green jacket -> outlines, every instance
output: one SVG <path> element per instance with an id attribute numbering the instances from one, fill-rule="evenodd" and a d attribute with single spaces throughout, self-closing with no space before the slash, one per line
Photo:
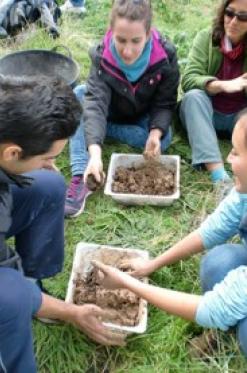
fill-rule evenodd
<path id="1" fill-rule="evenodd" d="M 182 80 L 182 88 L 184 92 L 188 91 L 195 88 L 204 90 L 207 82 L 217 79 L 216 76 L 217 72 L 218 72 L 222 62 L 223 56 L 220 50 L 219 46 L 213 46 L 212 41 L 212 29 L 204 29 L 197 34 L 193 42 L 192 48 L 189 53 L 188 60 Z M 247 49 L 245 52 L 244 70 L 243 73 L 247 71 Z"/>

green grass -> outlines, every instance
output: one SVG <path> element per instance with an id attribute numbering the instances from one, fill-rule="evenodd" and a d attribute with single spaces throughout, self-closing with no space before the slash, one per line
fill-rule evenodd
<path id="1" fill-rule="evenodd" d="M 129 337 L 127 346 L 123 348 L 106 348 L 93 343 L 77 330 L 70 326 L 46 326 L 34 321 L 34 341 L 39 373 L 108 373 L 168 373 L 247 372 L 247 365 L 232 335 L 219 333 L 219 349 L 206 361 L 190 358 L 188 351 L 188 340 L 201 333 L 201 328 L 194 324 L 166 314 L 150 306 L 147 332 L 143 335 L 136 335 Z M 66 221 L 66 233 L 65 262 L 63 272 L 52 279 L 46 281 L 46 285 L 58 296 L 65 296 L 67 284 L 69 278 L 75 245 L 81 240 L 91 242 L 146 249 L 153 255 L 161 253 L 198 225 L 202 214 L 211 211 L 214 205 L 214 194 L 208 174 L 195 172 L 190 165 L 190 150 L 185 137 L 181 131 L 176 131 L 169 154 L 178 154 L 182 157 L 181 168 L 181 187 L 182 195 L 178 202 L 167 208 L 143 207 L 125 207 L 117 204 L 100 192 L 96 193 L 88 200 L 86 211 L 77 219 Z M 103 35 L 107 25 L 111 0 L 88 0 L 87 5 L 88 12 L 85 18 L 75 17 L 65 17 L 60 27 L 61 39 L 53 41 L 43 30 L 31 27 L 13 41 L 0 42 L 0 55 L 20 49 L 44 48 L 49 49 L 61 43 L 70 49 L 74 59 L 81 65 L 80 80 L 85 81 L 89 68 L 88 48 Z M 197 31 L 210 24 L 216 2 L 212 0 L 154 0 L 153 5 L 156 25 L 176 43 L 182 70 L 193 38 Z M 201 293 L 198 279 L 199 257 L 195 257 L 188 260 L 163 269 L 153 275 L 150 282 L 158 285 L 184 291 Z M 131 152 L 136 151 L 127 146 L 110 143 L 104 147 L 104 166 L 106 171 L 111 152 Z M 58 161 L 58 165 L 68 181 L 70 176 L 68 153 L 67 148 Z M 229 142 L 221 142 L 222 150 L 225 156 L 230 148 Z"/>

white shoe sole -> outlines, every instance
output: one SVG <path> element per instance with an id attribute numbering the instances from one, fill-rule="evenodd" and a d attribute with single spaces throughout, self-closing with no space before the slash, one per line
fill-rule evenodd
<path id="1" fill-rule="evenodd" d="M 88 197 L 92 194 L 94 193 L 91 191 L 89 191 L 82 204 L 81 207 L 75 214 L 71 215 L 65 215 L 66 218 L 73 218 L 79 216 L 83 211 L 84 210 L 86 201 Z"/>

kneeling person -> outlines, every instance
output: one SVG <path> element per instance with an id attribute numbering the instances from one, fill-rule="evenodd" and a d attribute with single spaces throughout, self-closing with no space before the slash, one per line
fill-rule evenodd
<path id="1" fill-rule="evenodd" d="M 39 280 L 52 276 L 62 270 L 64 251 L 64 213 L 65 185 L 63 177 L 59 174 L 45 169 L 50 169 L 56 156 L 62 151 L 69 137 L 73 135 L 80 122 L 81 108 L 71 88 L 61 81 L 6 79 L 0 77 L 0 297 L 1 301 L 0 312 L 0 371 L 36 373 L 36 367 L 32 343 L 31 320 L 33 316 L 54 318 L 72 323 L 93 339 L 104 344 L 114 344 L 118 343 L 96 318 L 104 312 L 99 308 L 93 305 L 78 306 L 69 304 L 42 293 L 39 287 L 27 277 Z M 15 251 L 7 247 L 4 239 L 15 236 Z"/>

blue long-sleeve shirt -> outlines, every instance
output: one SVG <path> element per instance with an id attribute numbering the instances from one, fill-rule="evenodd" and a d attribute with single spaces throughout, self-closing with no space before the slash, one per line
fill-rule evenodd
<path id="1" fill-rule="evenodd" d="M 246 237 L 244 237 L 244 233 L 242 227 L 243 220 L 247 213 L 247 194 L 240 194 L 233 188 L 227 197 L 222 201 L 214 212 L 203 222 L 198 231 L 202 239 L 203 243 L 205 249 L 210 249 L 217 245 L 223 244 L 224 243 L 235 235 L 239 233 L 242 239 L 247 243 L 247 231 L 246 233 Z M 247 227 L 247 220 L 246 222 L 246 229 Z"/>
<path id="2" fill-rule="evenodd" d="M 196 322 L 205 327 L 218 328 L 222 330 L 227 330 L 230 326 L 234 326 L 240 320 L 247 317 L 247 266 L 241 266 L 236 269 L 230 271 L 223 281 L 220 283 L 215 285 L 212 291 L 209 291 L 204 294 L 197 310 L 196 317 Z"/>
<path id="3" fill-rule="evenodd" d="M 196 314 L 196 319 L 197 323 L 205 327 L 219 328 L 225 330 L 234 325 L 240 320 L 247 317 L 247 266 L 242 266 L 228 273 L 222 282 L 214 286 L 213 290 L 205 293 L 198 307 Z M 203 242 L 204 248 L 209 249 L 215 246 L 224 243 L 230 238 L 239 233 L 245 244 L 247 243 L 247 194 L 239 194 L 234 188 L 230 193 L 220 204 L 217 208 L 205 221 L 198 230 Z"/>

